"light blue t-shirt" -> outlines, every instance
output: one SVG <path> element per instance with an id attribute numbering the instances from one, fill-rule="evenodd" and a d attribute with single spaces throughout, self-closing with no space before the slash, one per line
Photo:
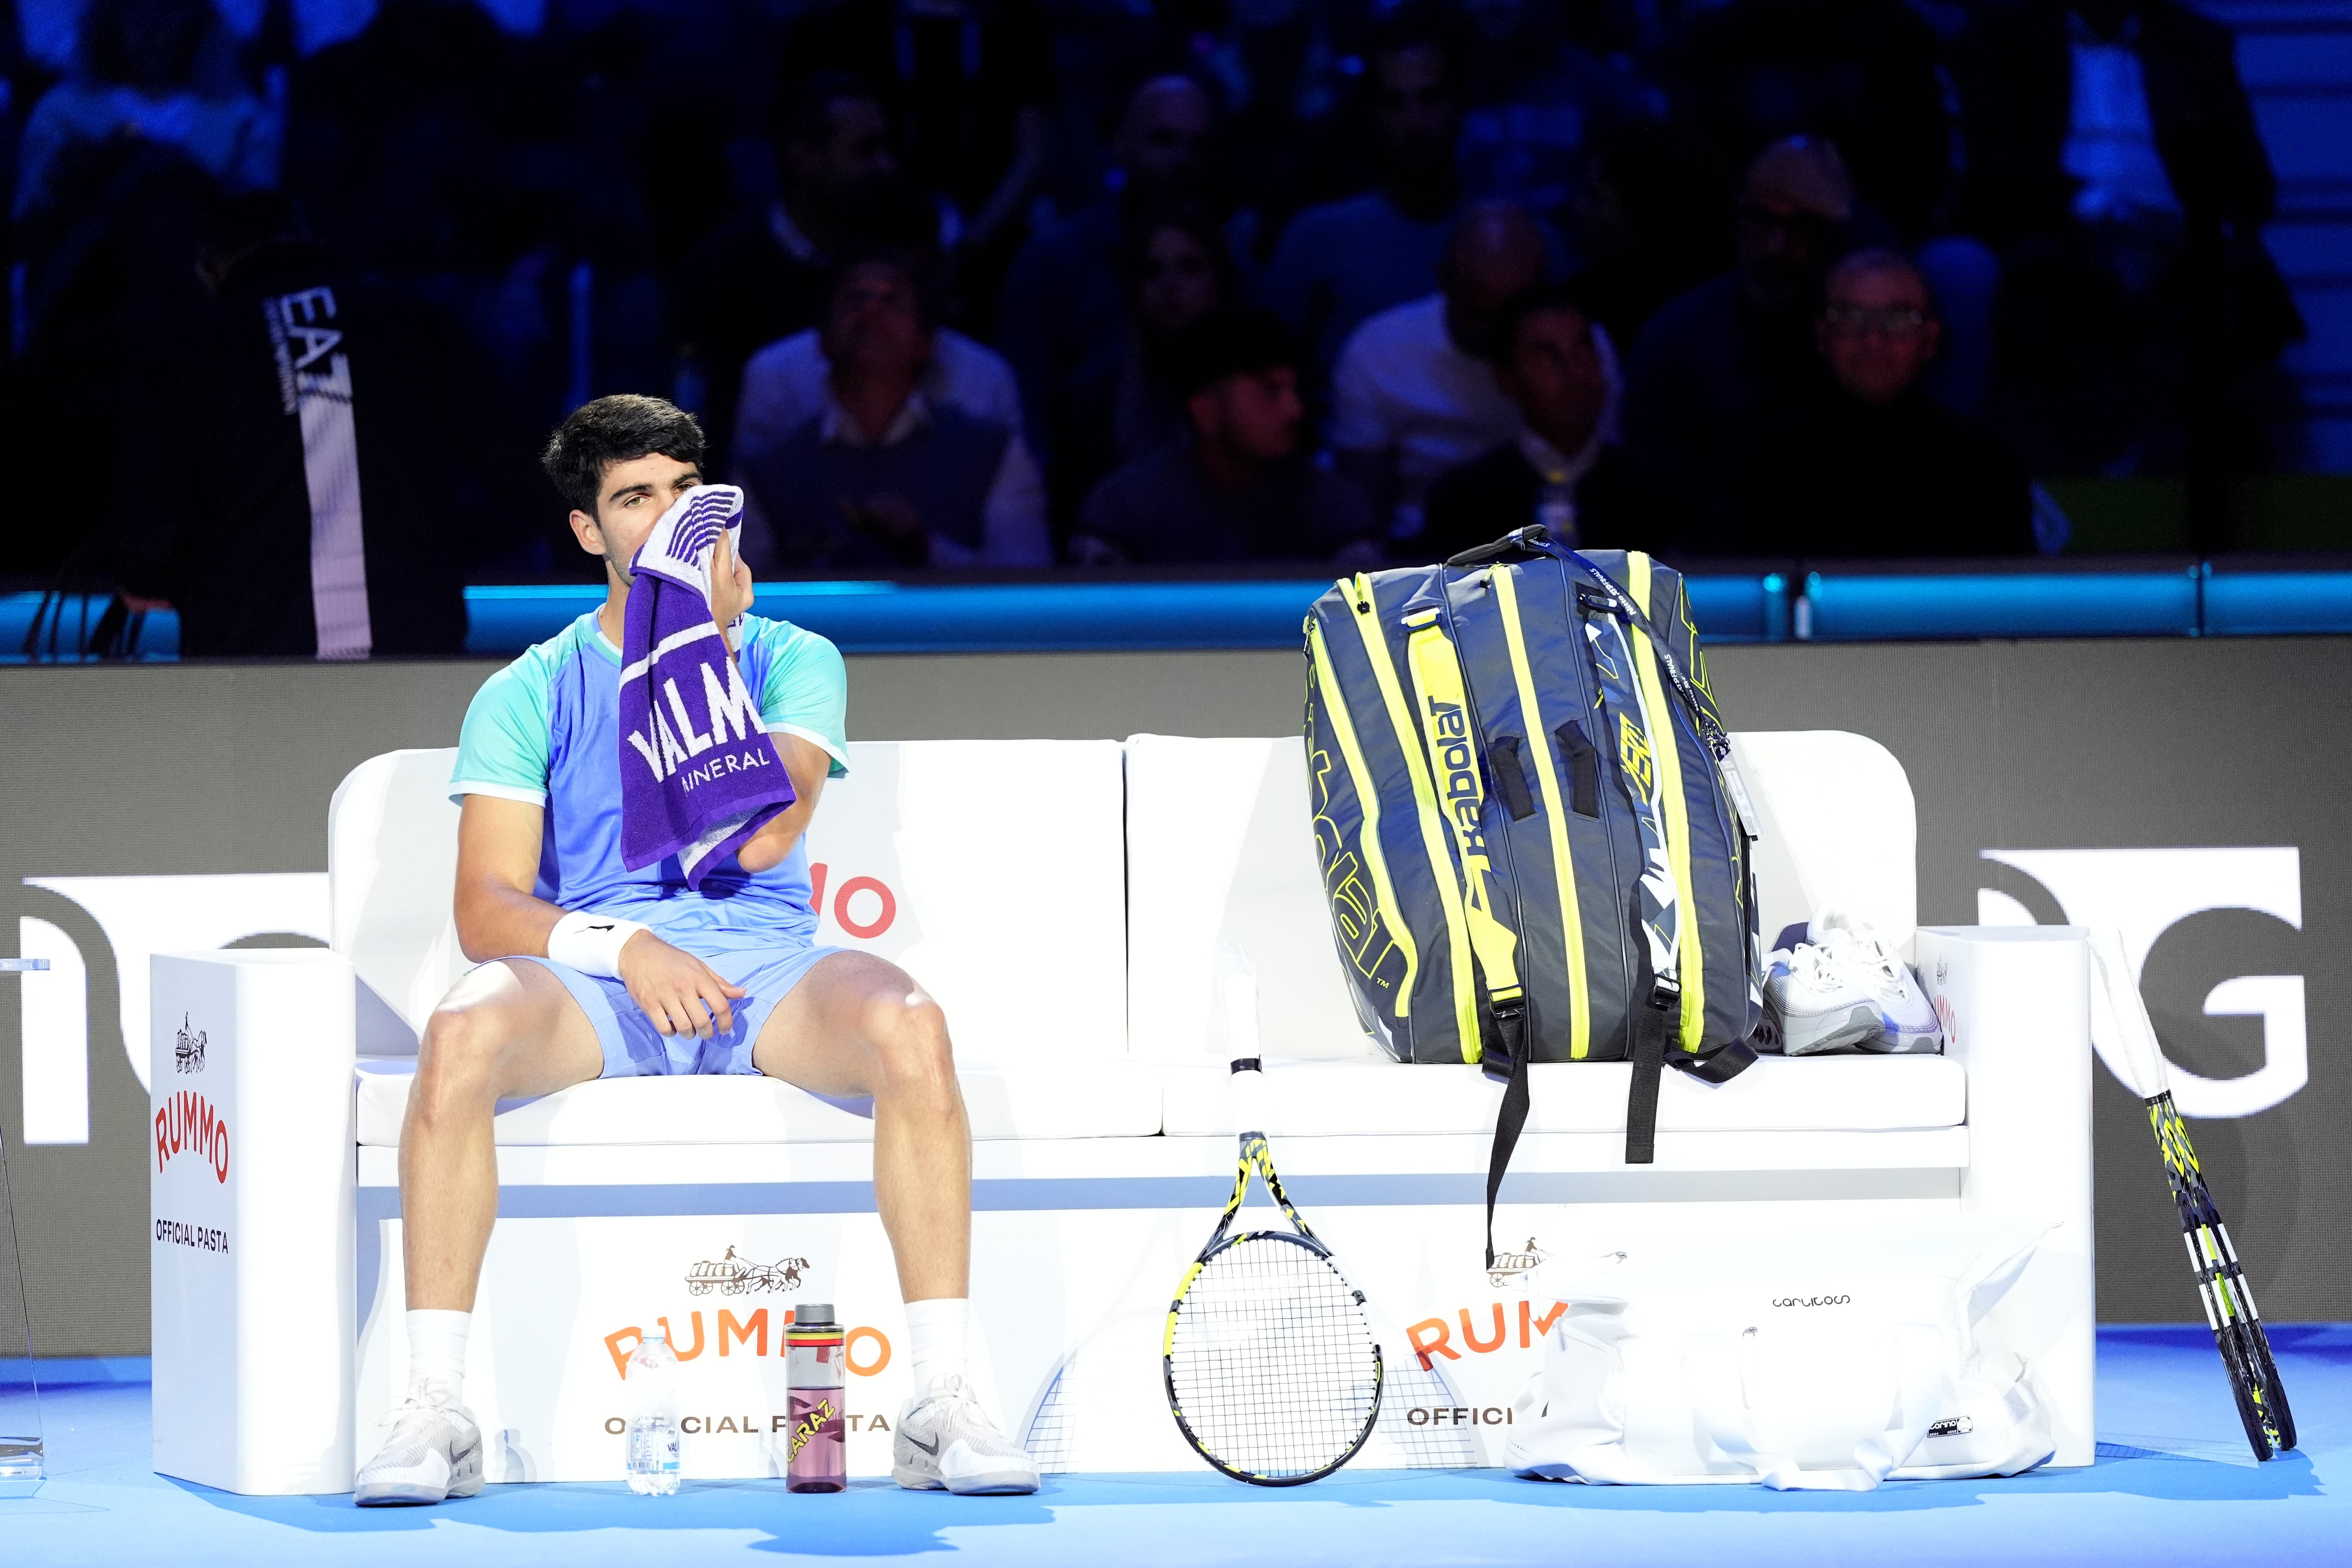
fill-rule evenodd
<path id="1" fill-rule="evenodd" d="M 471 701 L 462 730 L 450 795 L 481 795 L 542 805 L 545 816 L 536 896 L 567 910 L 591 910 L 640 921 L 674 944 L 701 954 L 806 943 L 816 930 L 804 843 L 767 872 L 747 873 L 730 858 L 690 891 L 675 856 L 634 872 L 623 866 L 617 698 L 622 658 L 590 612 L 490 677 Z M 788 623 L 746 616 L 738 657 L 746 686 L 759 696 L 763 726 L 814 743 L 832 758 L 829 777 L 846 773 L 846 667 L 831 642 Z"/>

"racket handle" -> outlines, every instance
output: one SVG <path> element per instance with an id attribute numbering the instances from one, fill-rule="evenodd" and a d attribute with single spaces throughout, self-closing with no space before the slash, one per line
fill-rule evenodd
<path id="1" fill-rule="evenodd" d="M 1232 1103 L 1237 1132 L 1243 1135 L 1262 1134 L 1265 1130 L 1263 1079 L 1260 1059 L 1255 1056 L 1234 1059 L 1231 1064 Z"/>
<path id="2" fill-rule="evenodd" d="M 2168 1079 L 2159 1045 L 2129 965 L 2119 931 L 2113 927 L 2092 927 L 2088 933 L 2094 970 L 2093 1029 L 2095 1037 L 2105 1031 L 2130 1078 L 2130 1089 L 2144 1100 L 2153 1100 L 2168 1090 Z"/>

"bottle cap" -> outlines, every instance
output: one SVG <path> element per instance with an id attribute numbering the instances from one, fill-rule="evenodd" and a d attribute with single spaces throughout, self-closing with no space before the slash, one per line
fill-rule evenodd
<path id="1" fill-rule="evenodd" d="M 829 1302 L 806 1302 L 797 1308 L 794 1313 L 793 1321 L 795 1327 L 808 1328 L 835 1327 L 835 1306 Z"/>

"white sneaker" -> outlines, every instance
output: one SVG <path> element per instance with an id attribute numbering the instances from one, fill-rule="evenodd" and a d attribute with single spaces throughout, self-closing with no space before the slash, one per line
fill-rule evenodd
<path id="1" fill-rule="evenodd" d="M 1941 1048 L 1940 1022 L 1916 973 L 1875 927 L 1833 907 L 1818 912 L 1808 927 L 1811 940 L 1827 952 L 1832 963 L 1867 993 L 1879 1018 L 1871 1035 L 1854 1043 L 1866 1051 L 1886 1054 L 1934 1054 Z"/>
<path id="2" fill-rule="evenodd" d="M 945 1489 L 959 1495 L 991 1493 L 1034 1493 L 1040 1486 L 1040 1473 L 1034 1460 L 999 1429 L 979 1405 L 962 1378 L 952 1374 L 937 1379 L 927 1395 L 910 1401 L 902 1411 L 894 1437 L 894 1478 L 901 1487 L 912 1489 Z"/>
<path id="3" fill-rule="evenodd" d="M 358 1506 L 431 1504 L 477 1495 L 485 1484 L 479 1428 L 468 1410 L 446 1399 L 443 1385 L 428 1382 L 383 1418 L 394 1429 L 379 1452 L 358 1471 L 353 1499 Z"/>
<path id="4" fill-rule="evenodd" d="M 1780 1050 L 1790 1058 L 1820 1054 L 1855 1045 L 1878 1032 L 1881 1016 L 1873 997 L 1859 980 L 1821 946 L 1802 942 L 1768 954 L 1764 990 L 1768 1027 L 1778 1031 Z"/>

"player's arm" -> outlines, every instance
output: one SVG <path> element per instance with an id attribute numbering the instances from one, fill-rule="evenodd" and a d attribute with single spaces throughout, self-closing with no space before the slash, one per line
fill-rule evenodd
<path id="1" fill-rule="evenodd" d="M 791 733 L 771 731 L 769 737 L 793 786 L 796 797 L 793 805 L 767 824 L 738 850 L 736 859 L 745 871 L 759 874 L 782 863 L 805 831 L 832 764 L 832 757 L 816 744 Z M 737 618 L 751 608 L 756 592 L 749 567 L 733 554 L 729 536 L 722 531 L 716 542 L 712 568 L 712 605 L 714 620 L 723 637 Z"/>
<path id="2" fill-rule="evenodd" d="M 510 954 L 550 956 L 549 939 L 567 911 L 534 895 L 541 850 L 544 811 L 540 805 L 469 793 L 462 804 L 454 913 L 461 951 L 478 963 Z M 641 929 L 627 936 L 612 965 L 634 1001 L 663 1035 L 691 1034 L 705 1037 L 732 1029 L 731 1001 L 746 994 L 695 958 Z"/>
<path id="3" fill-rule="evenodd" d="M 782 863 L 808 827 L 833 761 L 822 748 L 797 735 L 772 731 L 769 736 L 793 785 L 796 799 L 791 806 L 773 818 L 739 849 L 736 858 L 746 872 L 759 873 Z"/>

